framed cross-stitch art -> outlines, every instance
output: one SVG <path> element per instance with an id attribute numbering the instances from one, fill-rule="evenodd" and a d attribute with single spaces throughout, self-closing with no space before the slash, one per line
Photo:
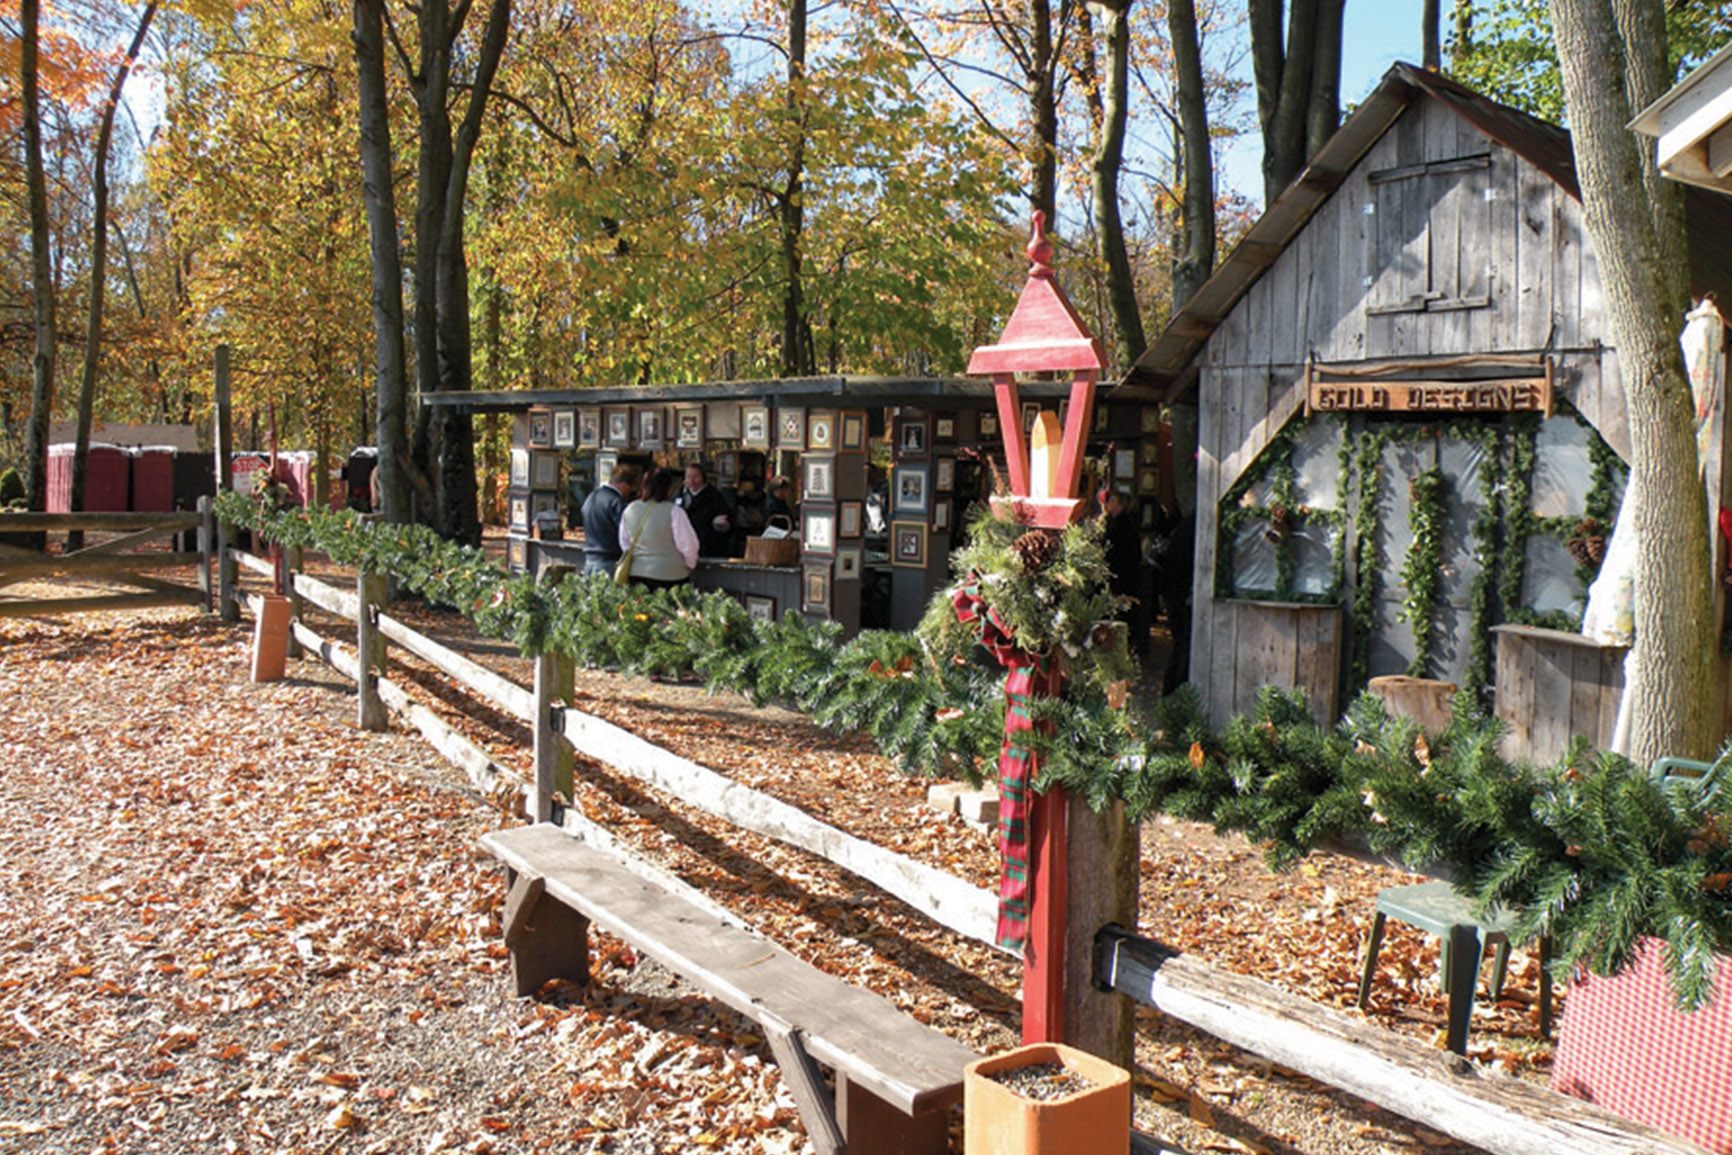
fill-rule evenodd
<path id="1" fill-rule="evenodd" d="M 704 411 L 701 406 L 679 407 L 675 412 L 675 444 L 678 449 L 702 449 L 704 442 Z"/>
<path id="2" fill-rule="evenodd" d="M 605 409 L 605 444 L 612 448 L 629 448 L 631 444 L 631 412 L 627 409 Z"/>
<path id="3" fill-rule="evenodd" d="M 576 447 L 576 418 L 575 411 L 569 409 L 555 410 L 553 417 L 553 447 L 557 449 L 568 449 Z"/>
<path id="4" fill-rule="evenodd" d="M 836 472 L 834 456 L 809 454 L 802 457 L 801 500 L 831 500 L 835 498 Z"/>
<path id="5" fill-rule="evenodd" d="M 950 516 L 952 503 L 948 500 L 941 500 L 934 503 L 932 519 L 932 527 L 935 532 L 942 533 L 948 532 L 950 528 Z"/>
<path id="6" fill-rule="evenodd" d="M 507 556 L 508 568 L 515 572 L 521 572 L 527 568 L 527 539 L 520 536 L 508 537 Z"/>
<path id="7" fill-rule="evenodd" d="M 551 515 L 557 517 L 558 509 L 558 499 L 557 494 L 549 492 L 539 492 L 531 494 L 531 504 L 529 517 L 531 526 L 539 526 L 544 516 Z"/>
<path id="8" fill-rule="evenodd" d="M 916 522 L 891 522 L 891 561 L 894 566 L 924 568 L 926 564 L 926 538 L 927 528 L 924 521 Z"/>
<path id="9" fill-rule="evenodd" d="M 509 485 L 527 487 L 530 483 L 530 451 L 525 449 L 513 448 L 511 452 L 509 480 Z"/>
<path id="10" fill-rule="evenodd" d="M 776 602 L 773 597 L 747 594 L 745 598 L 745 606 L 749 620 L 761 622 L 774 622 L 776 613 Z"/>
<path id="11" fill-rule="evenodd" d="M 660 407 L 637 410 L 637 442 L 640 448 L 653 449 L 660 448 L 664 439 L 664 431 L 663 427 L 664 413 Z"/>
<path id="12" fill-rule="evenodd" d="M 836 448 L 838 433 L 838 414 L 832 410 L 813 410 L 807 415 L 806 447 L 811 450 L 832 450 Z"/>
<path id="13" fill-rule="evenodd" d="M 1094 412 L 1093 429 L 1094 433 L 1104 433 L 1108 431 L 1109 425 L 1109 412 L 1106 406 L 1097 402 Z"/>
<path id="14" fill-rule="evenodd" d="M 853 538 L 861 536 L 863 524 L 863 501 L 843 501 L 838 508 L 838 524 L 837 533 L 839 538 Z"/>
<path id="15" fill-rule="evenodd" d="M 955 413 L 938 413 L 933 416 L 932 441 L 937 444 L 947 444 L 954 443 L 957 439 L 957 418 Z"/>
<path id="16" fill-rule="evenodd" d="M 534 448 L 551 448 L 553 444 L 552 419 L 551 411 L 544 409 L 533 409 L 528 412 L 529 428 L 529 445 Z"/>
<path id="17" fill-rule="evenodd" d="M 1143 434 L 1158 434 L 1160 430 L 1160 408 L 1152 406 L 1146 406 L 1141 409 L 1140 420 L 1140 429 Z"/>
<path id="18" fill-rule="evenodd" d="M 927 512 L 929 475 L 927 466 L 899 466 L 894 471 L 895 485 L 892 496 L 892 507 L 895 513 L 923 515 Z"/>
<path id="19" fill-rule="evenodd" d="M 598 486 L 609 481 L 614 470 L 618 464 L 618 454 L 614 452 L 601 452 L 596 455 L 596 482 Z"/>
<path id="20" fill-rule="evenodd" d="M 714 480 L 718 486 L 734 486 L 739 481 L 739 454 L 731 451 L 715 454 L 715 460 Z"/>
<path id="21" fill-rule="evenodd" d="M 777 448 L 787 450 L 801 450 L 805 448 L 805 410 L 796 408 L 778 409 L 776 422 Z"/>
<path id="22" fill-rule="evenodd" d="M 531 510 L 530 495 L 526 493 L 513 493 L 509 496 L 508 511 L 508 528 L 513 531 L 526 533 L 529 529 L 531 520 Z"/>
<path id="23" fill-rule="evenodd" d="M 809 612 L 821 612 L 828 613 L 830 606 L 830 567 L 826 564 L 805 566 L 803 570 L 802 591 L 802 609 Z"/>
<path id="24" fill-rule="evenodd" d="M 978 427 L 979 435 L 982 439 L 995 438 L 999 435 L 999 424 L 997 414 L 991 411 L 982 411 L 979 415 Z"/>
<path id="25" fill-rule="evenodd" d="M 867 434 L 867 416 L 864 412 L 854 411 L 844 411 L 840 416 L 840 425 L 838 439 L 838 446 L 841 450 L 851 452 L 864 450 Z"/>
<path id="26" fill-rule="evenodd" d="M 601 446 L 601 411 L 597 408 L 584 408 L 577 411 L 577 447 L 581 449 L 595 449 Z"/>
<path id="27" fill-rule="evenodd" d="M 1113 456 L 1113 473 L 1115 478 L 1128 480 L 1134 476 L 1136 467 L 1136 450 L 1131 448 L 1115 449 Z"/>
<path id="28" fill-rule="evenodd" d="M 933 489 L 935 493 L 946 493 L 952 490 L 954 486 L 955 468 L 956 463 L 954 458 L 941 458 L 934 463 Z"/>
<path id="29" fill-rule="evenodd" d="M 760 404 L 747 404 L 741 406 L 741 444 L 743 448 L 754 449 L 767 449 L 770 445 L 770 411 L 767 406 Z"/>
<path id="30" fill-rule="evenodd" d="M 820 507 L 808 505 L 802 509 L 801 519 L 802 547 L 807 554 L 832 554 L 836 547 L 836 513 L 834 507 Z"/>
<path id="31" fill-rule="evenodd" d="M 549 452 L 536 452 L 531 455 L 531 473 L 530 484 L 537 489 L 551 489 L 557 486 L 559 481 L 559 458 L 557 454 Z"/>
<path id="32" fill-rule="evenodd" d="M 922 459 L 927 455 L 929 430 L 927 419 L 923 417 L 898 417 L 895 427 L 896 438 L 895 445 L 896 455 L 899 460 L 911 460 Z"/>
<path id="33" fill-rule="evenodd" d="M 861 547 L 850 547 L 837 550 L 835 557 L 835 576 L 837 580 L 853 580 L 861 577 L 863 553 Z"/>

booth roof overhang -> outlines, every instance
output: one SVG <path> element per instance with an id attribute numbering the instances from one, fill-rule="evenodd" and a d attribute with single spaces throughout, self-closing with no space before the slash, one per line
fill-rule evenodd
<path id="1" fill-rule="evenodd" d="M 933 408 L 952 404 L 992 406 L 996 399 L 991 381 L 976 378 L 940 377 L 821 376 L 817 377 L 600 388 L 548 389 L 422 394 L 421 404 L 439 407 L 455 407 L 471 413 L 516 413 L 532 407 L 617 405 L 696 404 L 708 402 L 770 402 L 788 406 L 875 407 L 898 406 Z M 1018 386 L 1026 398 L 1037 400 L 1063 400 L 1069 396 L 1069 381 L 1027 382 Z"/>

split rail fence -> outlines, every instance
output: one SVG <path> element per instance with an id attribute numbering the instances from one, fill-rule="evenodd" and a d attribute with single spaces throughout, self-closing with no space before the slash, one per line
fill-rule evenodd
<path id="1" fill-rule="evenodd" d="M 74 513 L 0 512 L 0 617 L 123 610 L 174 605 L 209 605 L 212 522 L 205 508 L 199 513 L 148 513 L 138 512 Z M 116 584 L 133 588 L 127 593 L 87 594 L 58 598 L 8 596 L 4 588 L 26 582 Z M 50 534 L 120 534 L 69 552 L 55 554 L 41 548 L 16 543 L 36 538 L 45 546 Z M 199 576 L 196 586 L 166 579 L 160 573 L 197 565 Z M 195 551 L 180 550 L 173 538 L 197 529 L 200 547 Z M 159 545 L 168 538 L 168 549 L 140 549 Z"/>
<path id="2" fill-rule="evenodd" d="M 895 896 L 945 927 L 982 943 L 992 943 L 997 901 L 991 892 L 841 831 L 797 809 L 570 706 L 574 671 L 569 658 L 553 653 L 536 658 L 533 685 L 525 689 L 387 614 L 385 575 L 360 574 L 352 591 L 299 572 L 300 558 L 289 555 L 285 583 L 293 603 L 292 637 L 301 652 L 317 656 L 357 684 L 357 721 L 365 728 L 383 728 L 387 709 L 398 711 L 482 791 L 519 791 L 526 815 L 603 846 L 617 845 L 606 831 L 560 803 L 571 796 L 574 751 L 611 766 L 740 828 L 822 857 Z M 1096 936 L 1096 982 L 1232 1044 L 1495 1155 L 1710 1155 L 1704 1148 L 1526 1081 L 1486 1070 L 1454 1055 L 1426 1049 L 1348 1014 L 1298 998 L 1262 981 L 1225 972 L 1118 927 L 1106 927 Z M 479 699 L 528 724 L 533 735 L 534 782 L 523 781 L 384 675 L 388 642 L 430 664 Z M 207 535 L 215 544 L 219 613 L 236 621 L 243 603 L 258 603 L 239 589 L 237 567 L 274 579 L 274 562 L 230 547 L 226 531 Z M 737 925 L 738 918 L 671 874 L 637 858 L 631 868 Z M 353 646 L 322 636 L 300 620 L 309 603 L 355 626 Z M 554 568 L 542 580 L 561 581 L 570 572 Z M 1140 1138 L 1138 1151 L 1158 1150 Z"/>

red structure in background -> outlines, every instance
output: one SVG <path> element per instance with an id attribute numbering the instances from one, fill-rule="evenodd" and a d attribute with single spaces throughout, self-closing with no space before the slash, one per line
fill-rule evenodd
<path id="1" fill-rule="evenodd" d="M 91 444 L 88 449 L 84 512 L 126 512 L 129 508 L 131 481 L 131 460 L 126 450 L 113 445 Z M 68 443 L 49 446 L 47 511 L 59 513 L 70 512 L 74 446 Z"/>
<path id="2" fill-rule="evenodd" d="M 175 508 L 175 468 L 176 452 L 173 447 L 142 447 L 131 454 L 131 509 L 137 512 L 173 512 Z"/>
<path id="3" fill-rule="evenodd" d="M 1086 505 L 1078 491 L 1086 438 L 1091 425 L 1097 379 L 1106 362 L 1104 351 L 1054 279 L 1053 248 L 1045 233 L 1045 213 L 1035 212 L 1028 254 L 1032 263 L 1028 281 L 997 345 L 979 347 L 970 358 L 968 374 L 992 376 L 1012 495 L 993 499 L 994 506 L 1025 526 L 1058 530 L 1080 518 Z M 1067 916 L 1067 801 L 1064 790 L 1056 789 L 1029 798 L 1029 901 L 1023 987 L 1023 1043 L 1064 1041 L 1064 952 Z M 1025 439 L 1017 374 L 1069 374 L 1071 386 L 1056 468 L 1050 466 L 1050 434 L 1057 426 L 1056 416 L 1043 412 L 1034 424 L 1035 436 Z M 1051 696 L 1062 692 L 1062 679 L 1056 675 L 1045 689 Z"/>

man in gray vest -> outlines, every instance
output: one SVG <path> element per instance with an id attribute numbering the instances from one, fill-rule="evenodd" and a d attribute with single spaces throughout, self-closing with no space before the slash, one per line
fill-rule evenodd
<path id="1" fill-rule="evenodd" d="M 585 574 L 611 575 L 622 555 L 619 539 L 619 528 L 624 509 L 636 493 L 641 473 L 639 465 L 622 463 L 615 466 L 607 482 L 593 490 L 584 502 L 581 512 L 584 534 Z"/>

